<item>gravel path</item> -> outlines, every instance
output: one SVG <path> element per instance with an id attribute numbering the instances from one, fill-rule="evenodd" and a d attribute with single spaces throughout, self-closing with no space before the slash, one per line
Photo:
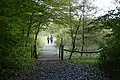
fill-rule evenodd
<path id="1" fill-rule="evenodd" d="M 108 79 L 107 79 L 101 71 L 99 71 L 97 67 L 93 64 L 74 64 L 66 61 L 50 60 L 52 61 L 48 60 L 50 61 L 46 60 L 45 60 L 43 61 L 39 61 L 39 63 L 33 68 L 31 68 L 22 73 L 18 75 L 17 75 L 15 80 L 110 80 Z"/>
<path id="2" fill-rule="evenodd" d="M 59 60 L 58 54 L 57 53 L 57 49 L 55 48 L 55 44 L 46 44 L 43 48 L 41 52 L 41 54 L 40 59 L 43 60 Z"/>

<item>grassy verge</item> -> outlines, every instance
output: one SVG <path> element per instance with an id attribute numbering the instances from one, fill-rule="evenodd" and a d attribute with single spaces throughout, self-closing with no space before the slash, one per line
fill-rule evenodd
<path id="1" fill-rule="evenodd" d="M 99 54 L 86 54 L 88 55 L 84 54 L 83 55 L 81 58 L 81 54 L 77 53 L 75 54 L 73 54 L 71 60 L 70 59 L 71 62 L 76 64 L 87 63 L 95 64 L 98 63 Z M 64 54 L 64 59 L 67 60 L 68 60 L 68 59 L 70 55 L 70 54 L 71 53 L 67 52 L 65 53 Z"/>
<path id="2" fill-rule="evenodd" d="M 98 58 L 73 58 L 70 60 L 72 63 L 79 64 L 84 63 L 82 64 L 86 63 L 95 64 L 98 62 Z"/>

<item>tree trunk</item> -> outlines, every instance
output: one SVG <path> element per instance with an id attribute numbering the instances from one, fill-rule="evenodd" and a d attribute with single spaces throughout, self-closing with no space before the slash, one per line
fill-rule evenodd
<path id="1" fill-rule="evenodd" d="M 28 25 L 28 29 L 26 37 L 27 37 L 25 45 L 26 48 L 29 38 L 30 31 L 32 27 L 32 18 L 34 13 L 32 13 L 30 21 Z M 31 54 L 32 54 L 32 53 L 31 52 Z"/>
<path id="2" fill-rule="evenodd" d="M 82 46 L 81 51 L 83 52 L 84 50 L 84 45 L 85 41 L 84 43 L 85 38 L 84 34 L 85 24 L 85 19 L 84 21 L 85 17 L 85 14 L 84 16 L 85 10 L 85 2 L 83 2 L 83 12 L 82 13 L 83 17 L 81 18 L 83 18 L 83 22 L 82 33 Z M 84 53 L 81 53 L 81 58 L 82 56 L 82 54 Z"/>
<path id="3" fill-rule="evenodd" d="M 37 40 L 38 34 L 40 30 L 40 23 L 41 25 L 40 21 L 38 25 L 37 32 L 36 31 L 35 36 L 34 49 L 33 54 L 36 59 L 38 58 L 37 53 Z"/>
<path id="4" fill-rule="evenodd" d="M 38 58 L 37 53 L 37 39 L 39 31 L 39 27 L 40 28 L 38 25 L 38 29 L 35 35 L 35 39 L 34 46 L 34 52 L 33 50 L 34 58 L 38 59 L 36 58 Z"/>
<path id="5" fill-rule="evenodd" d="M 70 29 L 71 33 L 72 45 L 72 51 L 73 51 L 74 47 L 73 46 L 74 42 L 73 44 L 73 29 L 71 25 L 71 0 L 69 0 L 69 19 L 70 17 L 69 21 L 71 30 Z M 71 53 L 68 59 L 70 60 L 72 56 L 72 53 L 74 52 L 71 52 Z"/>
<path id="6" fill-rule="evenodd" d="M 71 25 L 71 10 L 72 10 L 70 1 L 72 0 L 69 0 L 70 8 L 69 14 L 70 18 L 70 22 L 71 32 L 72 44 L 72 51 L 69 57 L 69 60 L 71 60 L 72 54 L 75 52 L 73 52 L 76 46 L 75 45 L 76 41 L 77 33 L 79 29 L 80 25 L 78 25 L 75 31 L 75 35 L 74 37 L 73 27 Z M 80 23 L 80 18 L 79 21 Z M 78 24 L 80 24 L 79 22 Z"/>
<path id="7" fill-rule="evenodd" d="M 77 34 L 78 31 L 80 26 L 78 25 L 75 32 L 75 36 L 73 37 L 72 44 L 72 51 L 70 55 L 69 60 L 71 59 L 73 52 L 76 46 L 75 46 Z"/>
<path id="8" fill-rule="evenodd" d="M 29 36 L 32 25 L 31 22 L 32 24 L 32 18 L 34 13 L 32 13 L 30 21 L 28 24 L 29 25 L 27 33 L 27 38 Z"/>

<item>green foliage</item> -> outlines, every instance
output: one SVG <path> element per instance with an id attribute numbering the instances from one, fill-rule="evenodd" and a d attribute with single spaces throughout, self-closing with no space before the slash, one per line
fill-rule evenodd
<path id="1" fill-rule="evenodd" d="M 120 22 L 119 24 L 120 20 L 120 16 L 119 18 L 120 12 L 119 14 L 120 10 L 120 9 L 114 9 L 116 10 L 112 10 L 108 12 L 109 13 L 99 18 L 98 21 L 99 22 L 103 24 L 103 26 L 99 26 L 99 28 L 108 30 L 110 32 L 108 33 L 104 36 L 104 41 L 101 45 L 102 50 L 101 53 L 99 60 L 99 62 L 101 69 L 104 69 L 110 76 L 112 78 L 115 80 L 119 80 L 120 78 L 119 74 L 120 74 L 120 50 L 119 51 L 120 45 Z"/>
<path id="2" fill-rule="evenodd" d="M 31 58 L 31 47 L 33 44 L 34 39 L 33 37 L 33 33 L 30 33 L 30 36 L 26 36 L 27 34 L 28 27 L 34 25 L 32 24 L 27 25 L 31 20 L 31 13 L 34 13 L 39 12 L 41 6 L 34 2 L 35 1 L 29 0 L 5 0 L 7 1 L 1 0 L 0 3 L 0 39 L 1 37 L 0 42 L 0 80 L 8 80 L 9 77 L 13 76 L 13 75 L 15 72 L 20 70 L 31 64 L 30 61 L 34 60 L 32 59 Z M 32 16 L 33 21 L 37 22 L 36 16 Z"/>
<path id="3" fill-rule="evenodd" d="M 36 47 L 37 48 L 41 48 L 41 45 L 43 45 L 41 38 L 42 37 L 38 38 L 38 43 L 37 41 L 37 37 L 40 31 L 45 31 L 43 30 L 49 29 L 47 25 L 51 22 L 53 21 L 53 22 L 57 20 L 60 21 L 56 18 L 60 18 L 64 15 L 61 14 L 64 12 L 64 8 L 63 5 L 64 5 L 69 1 L 67 0 L 60 0 L 56 2 L 57 1 L 51 0 L 12 0 L 1 0 L 0 3 L 0 39 L 1 37 L 0 42 L 0 80 L 5 80 L 9 77 L 13 75 L 12 74 L 30 64 L 26 64 L 31 62 L 31 56 L 33 56 L 33 52 L 37 52 L 35 48 L 34 45 L 40 45 Z M 53 29 L 55 29 L 55 27 L 50 28 Z M 56 32 L 52 30 L 51 30 L 49 31 Z M 62 7 L 62 10 L 59 8 Z M 39 51 L 41 50 L 39 49 L 38 49 Z"/>

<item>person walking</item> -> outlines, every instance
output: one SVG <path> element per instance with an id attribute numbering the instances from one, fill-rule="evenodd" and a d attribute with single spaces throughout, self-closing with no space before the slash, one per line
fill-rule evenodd
<path id="1" fill-rule="evenodd" d="M 48 43 L 49 45 L 49 35 L 47 38 Z"/>
<path id="2" fill-rule="evenodd" d="M 53 36 L 51 34 L 50 39 L 52 45 L 53 42 Z"/>

